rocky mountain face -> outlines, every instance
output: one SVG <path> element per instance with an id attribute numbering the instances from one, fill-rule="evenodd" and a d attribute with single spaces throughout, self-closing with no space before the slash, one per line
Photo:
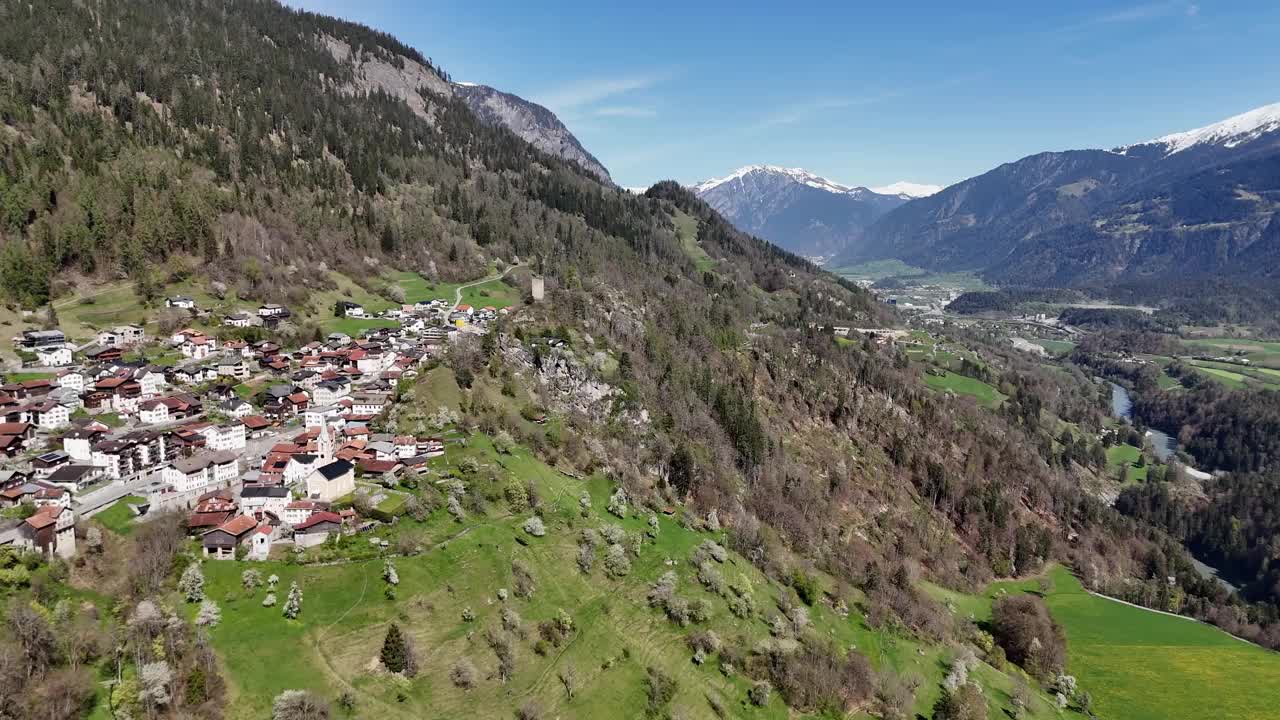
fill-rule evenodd
<path id="1" fill-rule="evenodd" d="M 1111 150 L 1079 150 L 1039 153 L 1002 166 L 891 211 L 866 230 L 866 239 L 840 259 L 849 262 L 893 258 L 931 269 L 971 269 L 1001 283 L 1073 285 L 1176 276 L 1220 274 L 1253 276 L 1269 271 L 1254 260 L 1275 255 L 1280 247 L 1271 247 L 1280 229 L 1273 221 L 1280 197 L 1280 108 L 1277 103 L 1205 127 Z"/>
<path id="2" fill-rule="evenodd" d="M 725 177 L 702 182 L 692 188 L 694 193 L 731 221 L 739 229 L 768 240 L 785 249 L 811 257 L 828 258 L 848 251 L 859 243 L 866 228 L 881 216 L 910 199 L 909 192 L 928 192 L 933 187 L 913 184 L 899 184 L 892 194 L 876 192 L 865 187 L 848 187 L 800 169 L 751 164 Z"/>
<path id="3" fill-rule="evenodd" d="M 468 83 L 455 83 L 452 87 L 455 94 L 461 98 L 482 121 L 492 125 L 505 127 L 540 150 L 576 163 L 606 183 L 613 183 L 608 170 L 586 149 L 553 112 L 542 106 L 519 97 L 487 86 Z"/>

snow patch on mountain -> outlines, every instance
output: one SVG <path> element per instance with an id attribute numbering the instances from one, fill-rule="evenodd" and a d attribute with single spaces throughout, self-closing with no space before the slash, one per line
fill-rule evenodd
<path id="1" fill-rule="evenodd" d="M 868 188 L 847 186 L 816 175 L 800 168 L 788 168 L 772 165 L 748 165 L 737 169 L 725 177 L 706 180 L 691 187 L 695 193 L 701 194 L 732 181 L 741 179 L 755 173 L 762 173 L 785 176 L 797 183 L 839 194 L 859 195 L 866 192 Z"/>
<path id="2" fill-rule="evenodd" d="M 1280 102 L 1258 108 L 1201 128 L 1170 134 L 1145 142 L 1118 148 L 1117 152 L 1124 154 L 1130 149 L 1151 145 L 1164 145 L 1166 155 L 1172 155 L 1199 145 L 1210 144 L 1233 148 L 1256 139 L 1268 133 L 1280 130 Z"/>
<path id="3" fill-rule="evenodd" d="M 942 190 L 944 186 L 931 184 L 915 183 L 907 181 L 900 181 L 888 185 L 870 188 L 872 192 L 884 195 L 893 195 L 913 199 L 931 196 Z"/>

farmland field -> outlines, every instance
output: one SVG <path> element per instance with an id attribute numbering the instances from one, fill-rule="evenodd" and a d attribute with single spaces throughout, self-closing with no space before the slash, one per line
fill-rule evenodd
<path id="1" fill-rule="evenodd" d="M 1231 718 L 1235 720 L 1259 720 L 1276 717 L 1275 707 L 1280 707 L 1280 655 L 1243 642 L 1212 627 L 1183 618 L 1167 616 L 1087 594 L 1073 576 L 1061 567 L 1051 572 L 1055 587 L 1046 600 L 1055 618 L 1065 627 L 1069 646 L 1069 671 L 1079 679 L 1080 686 L 1092 694 L 1098 717 L 1131 720 L 1202 720 L 1206 718 Z"/>
<path id="2" fill-rule="evenodd" d="M 928 386 L 937 391 L 944 391 L 949 390 L 958 394 L 972 396 L 981 404 L 987 407 L 998 407 L 1006 397 L 989 384 L 963 375 L 948 372 L 943 376 L 925 374 L 925 381 Z"/>
<path id="3" fill-rule="evenodd" d="M 1185 618 L 1153 612 L 1087 593 L 1067 569 L 1056 565 L 1046 573 L 1050 581 L 1045 600 L 1056 621 L 1064 627 L 1068 642 L 1068 672 L 1078 678 L 1080 688 L 1092 695 L 1094 711 L 1099 718 L 1130 720 L 1202 720 L 1209 718 L 1260 720 L 1277 717 L 1273 709 L 1280 703 L 1280 655 L 1243 642 L 1211 626 Z M 960 593 L 925 583 L 924 591 L 953 608 L 959 617 L 971 617 L 980 624 L 990 619 L 993 600 L 1002 593 L 1039 592 L 1039 579 L 994 582 L 978 595 Z"/>

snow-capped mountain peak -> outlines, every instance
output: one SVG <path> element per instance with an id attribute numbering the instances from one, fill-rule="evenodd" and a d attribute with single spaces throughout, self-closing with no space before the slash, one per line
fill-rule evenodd
<path id="1" fill-rule="evenodd" d="M 1201 128 L 1170 134 L 1145 142 L 1118 148 L 1117 152 L 1125 154 L 1132 148 L 1154 145 L 1164 145 L 1166 155 L 1172 155 L 1200 145 L 1218 145 L 1228 148 L 1233 148 L 1256 139 L 1268 133 L 1280 130 L 1280 103 L 1274 103 L 1240 114 Z"/>
<path id="2" fill-rule="evenodd" d="M 884 195 L 892 195 L 908 199 L 928 197 L 942 190 L 943 186 L 930 184 L 916 183 L 905 181 L 899 181 L 888 185 L 870 188 L 872 192 Z"/>
<path id="3" fill-rule="evenodd" d="M 693 185 L 692 190 L 699 195 L 720 186 L 756 174 L 786 178 L 794 182 L 833 193 L 857 195 L 866 192 L 867 188 L 847 186 L 816 175 L 800 168 L 788 168 L 772 165 L 749 165 L 739 168 L 725 177 L 712 179 Z"/>

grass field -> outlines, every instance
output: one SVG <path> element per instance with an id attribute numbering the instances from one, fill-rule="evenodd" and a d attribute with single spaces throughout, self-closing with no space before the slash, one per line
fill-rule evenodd
<path id="1" fill-rule="evenodd" d="M 1209 718 L 1257 720 L 1276 717 L 1275 709 L 1280 703 L 1280 655 L 1241 641 L 1213 627 L 1184 618 L 1162 614 L 1088 594 L 1069 570 L 1056 565 L 1046 574 L 1051 581 L 1045 600 L 1055 619 L 1064 627 L 1068 642 L 1068 672 L 1078 678 L 1080 688 L 1090 693 L 1097 718 L 1132 720 L 1202 720 Z M 955 609 L 958 616 L 971 618 L 980 623 L 990 619 L 992 601 L 1002 593 L 1039 592 L 1039 578 L 992 583 L 981 595 L 969 595 L 926 584 L 924 590 Z"/>
<path id="2" fill-rule="evenodd" d="M 1051 354 L 1060 355 L 1069 353 L 1075 348 L 1076 344 L 1069 341 L 1049 339 L 1032 339 L 1031 342 L 1041 346 Z"/>
<path id="3" fill-rule="evenodd" d="M 932 273 L 924 269 L 909 265 L 898 259 L 873 261 L 856 265 L 833 268 L 832 273 L 853 280 L 873 281 L 891 278 L 901 278 L 913 285 L 939 285 L 974 290 L 980 290 L 989 286 L 977 276 L 969 272 Z"/>
<path id="4" fill-rule="evenodd" d="M 119 500 L 104 510 L 93 516 L 93 518 L 109 529 L 121 535 L 130 535 L 134 528 L 134 520 L 136 516 L 128 505 L 145 503 L 146 499 L 138 496 L 130 495 Z"/>
<path id="5" fill-rule="evenodd" d="M 1280 388 L 1280 370 L 1266 367 L 1200 360 L 1190 360 L 1186 362 L 1197 369 L 1197 371 L 1229 387 L 1237 389 L 1247 387 L 1276 390 Z"/>
<path id="6" fill-rule="evenodd" d="M 406 302 L 412 303 L 425 300 L 442 299 L 453 304 L 457 289 L 469 283 L 431 283 L 415 272 L 401 272 L 392 277 L 404 289 Z M 490 306 L 500 309 L 505 308 L 520 302 L 520 295 L 517 289 L 508 285 L 499 278 L 463 289 L 461 302 L 479 308 Z"/>
<path id="7" fill-rule="evenodd" d="M 394 600 L 385 597 L 381 559 L 318 566 L 279 562 L 253 564 L 264 576 L 279 575 L 278 605 L 262 607 L 265 589 L 246 592 L 239 581 L 245 563 L 205 562 L 206 593 L 222 607 L 222 623 L 210 632 L 229 683 L 229 720 L 268 717 L 271 698 L 286 688 L 309 688 L 331 701 L 344 691 L 355 696 L 357 718 L 512 718 L 517 708 L 534 701 L 545 718 L 643 717 L 646 668 L 656 667 L 677 680 L 671 715 L 707 720 L 717 717 L 708 699 L 722 703 L 726 717 L 779 720 L 793 717 L 776 692 L 766 708 L 747 703 L 748 678 L 722 673 L 714 655 L 703 665 L 692 664 L 684 636 L 696 629 L 714 629 L 724 640 L 752 648 L 770 638 L 765 618 L 791 590 L 769 581 L 746 560 L 732 553 L 718 568 L 726 580 L 746 585 L 760 612 L 746 620 L 731 614 L 724 599 L 702 589 L 687 558 L 698 543 L 725 535 L 687 529 L 674 519 L 659 515 L 657 537 L 646 537 L 627 577 L 607 578 L 601 556 L 590 574 L 581 573 L 574 560 L 582 528 L 614 524 L 639 537 L 648 529 L 647 513 L 631 513 L 623 520 L 603 512 L 614 485 L 601 475 L 578 481 L 550 468 L 522 449 L 500 456 L 485 436 L 476 434 L 430 465 L 439 476 L 462 473 L 463 458 L 474 458 L 482 468 L 469 482 L 493 483 L 499 489 L 515 478 L 536 486 L 548 532 L 540 539 L 521 532 L 527 512 L 512 513 L 500 498 L 459 524 L 440 509 L 421 524 L 408 518 L 374 533 L 392 542 L 403 533 L 416 533 L 426 542 L 424 553 L 395 559 L 399 580 Z M 857 611 L 843 618 L 823 603 L 810 607 L 812 629 L 841 647 L 856 647 L 876 666 L 922 677 L 914 710 L 929 717 L 953 649 L 919 644 L 908 636 L 869 628 Z M 691 627 L 674 626 L 645 600 L 651 583 L 669 569 L 679 574 L 678 595 L 711 603 L 710 619 Z M 380 672 L 375 661 L 388 623 L 395 620 L 414 638 L 423 671 L 409 681 Z M 523 626 L 512 634 L 516 670 L 506 684 L 495 678 L 497 659 L 485 640 L 486 632 L 500 627 L 503 608 L 515 609 Z M 986 689 L 993 718 L 1008 712 L 1012 679 L 985 664 L 974 671 Z M 575 628 L 565 643 L 536 653 L 537 625 L 563 610 L 572 618 Z M 530 597 L 498 600 L 499 588 L 514 589 L 512 561 L 528 567 L 536 588 Z M 463 657 L 477 668 L 477 686 L 468 692 L 452 686 L 449 671 Z M 303 591 L 302 613 L 296 621 L 283 619 L 280 609 L 290 583 L 297 581 Z M 1058 714 L 1043 694 L 1034 701 L 1032 720 L 1079 716 Z M 572 668 L 578 689 L 570 700 L 559 678 Z M 368 547 L 365 535 L 343 539 L 352 548 Z M 585 491 L 593 504 L 583 517 L 578 498 Z M 429 382 L 443 386 L 451 379 L 440 374 Z M 472 622 L 462 619 L 466 607 L 476 615 Z"/>
<path id="8" fill-rule="evenodd" d="M 925 374 L 925 382 L 931 388 L 937 391 L 951 391 L 957 394 L 972 396 L 983 406 L 991 408 L 998 407 L 1006 397 L 992 386 L 979 380 L 947 371 L 944 376 Z"/>
<path id="9" fill-rule="evenodd" d="M 1095 711 L 1100 717 L 1133 720 L 1202 720 L 1206 718 L 1229 718 L 1233 720 L 1259 720 L 1276 717 L 1276 708 L 1280 706 L 1280 655 L 1240 641 L 1212 627 L 1186 619 L 1158 614 L 1087 594 L 1065 568 L 1053 569 L 1054 589 L 1046 600 L 1054 616 L 1065 628 L 1069 645 L 1069 670 L 1093 696 Z"/>
<path id="10" fill-rule="evenodd" d="M 694 262 L 696 269 L 700 272 L 705 272 L 714 269 L 716 263 L 697 242 L 698 226 L 697 219 L 681 211 L 676 211 L 674 219 L 677 234 L 686 252 Z"/>
<path id="11" fill-rule="evenodd" d="M 1280 341 L 1257 340 L 1248 338 L 1209 337 L 1184 340 L 1185 344 L 1198 352 L 1224 355 L 1242 353 L 1241 357 L 1248 359 L 1253 366 L 1259 366 L 1280 369 Z"/>
<path id="12" fill-rule="evenodd" d="M 1124 468 L 1124 482 L 1145 482 L 1149 472 L 1149 465 L 1144 463 L 1141 467 L 1134 466 L 1142 454 L 1139 448 L 1126 444 L 1117 444 L 1107 449 L 1107 458 L 1108 466 L 1118 475 L 1119 469 Z"/>

